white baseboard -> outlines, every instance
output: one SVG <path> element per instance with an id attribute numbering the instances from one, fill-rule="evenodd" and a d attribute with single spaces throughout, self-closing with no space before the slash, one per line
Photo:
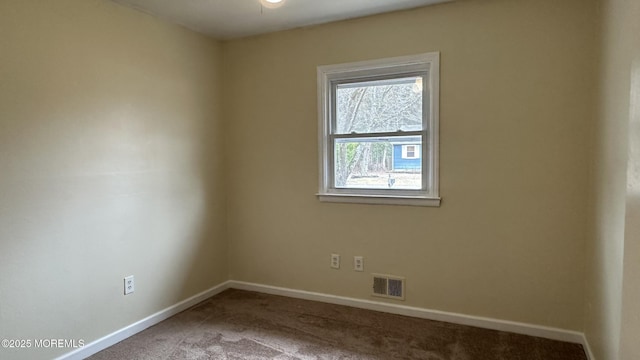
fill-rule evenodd
<path id="1" fill-rule="evenodd" d="M 81 360 L 140 332 L 205 300 L 229 288 L 229 280 L 202 292 L 158 312 L 128 326 L 87 344 L 83 347 L 59 357 L 55 360 Z"/>
<path id="2" fill-rule="evenodd" d="M 137 333 L 197 304 L 229 288 L 251 291 L 334 304 L 342 305 L 400 315 L 452 323 L 545 338 L 555 340 L 581 344 L 584 348 L 588 359 L 595 360 L 592 353 L 585 335 L 580 332 L 530 324 L 462 314 L 381 302 L 326 294 L 239 281 L 229 280 L 169 307 L 90 343 L 81 348 L 57 358 L 56 360 L 82 360 Z"/>
<path id="3" fill-rule="evenodd" d="M 595 356 L 594 356 L 589 344 L 588 339 L 587 341 L 586 335 L 583 334 L 581 344 L 582 344 L 586 354 L 588 360 L 596 360 Z"/>
<path id="4" fill-rule="evenodd" d="M 258 284 L 231 280 L 228 284 L 230 288 L 259 292 L 327 303 L 342 305 L 413 317 L 446 322 L 514 333 L 573 343 L 583 344 L 585 340 L 583 333 L 557 328 L 476 316 L 427 309 L 367 300 L 332 295 Z"/>

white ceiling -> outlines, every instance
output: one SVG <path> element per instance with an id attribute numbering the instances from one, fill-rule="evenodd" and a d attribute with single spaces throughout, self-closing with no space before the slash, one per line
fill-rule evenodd
<path id="1" fill-rule="evenodd" d="M 180 24 L 195 31 L 221 39 L 235 38 L 351 18 L 423 6 L 450 1 L 452 0 L 285 0 L 279 8 L 273 9 L 262 6 L 260 0 L 112 0 L 169 21 Z"/>

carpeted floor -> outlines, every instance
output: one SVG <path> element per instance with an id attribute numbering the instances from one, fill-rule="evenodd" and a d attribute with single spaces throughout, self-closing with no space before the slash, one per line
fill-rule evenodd
<path id="1" fill-rule="evenodd" d="M 453 360 L 587 360 L 581 345 L 477 328 L 383 313 L 341 306 L 237 290 L 228 290 L 204 302 L 105 350 L 89 358 L 93 360 L 128 359 L 247 359 L 408 359 Z"/>

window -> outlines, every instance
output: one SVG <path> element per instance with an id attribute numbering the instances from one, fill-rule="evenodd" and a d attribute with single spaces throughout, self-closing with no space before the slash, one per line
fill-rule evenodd
<path id="1" fill-rule="evenodd" d="M 321 201 L 397 204 L 408 205 L 439 206 L 440 202 L 438 191 L 438 114 L 439 82 L 439 52 L 412 56 L 318 67 L 320 187 L 319 196 Z"/>
<path id="2" fill-rule="evenodd" d="M 418 145 L 403 145 L 402 150 L 402 158 L 407 159 L 415 159 L 419 158 Z"/>

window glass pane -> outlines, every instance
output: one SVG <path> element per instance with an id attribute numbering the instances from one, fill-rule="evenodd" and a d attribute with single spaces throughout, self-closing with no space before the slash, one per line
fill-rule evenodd
<path id="1" fill-rule="evenodd" d="M 336 124 L 335 134 L 393 132 L 400 130 L 407 131 L 418 131 L 423 129 L 422 114 L 423 95 L 422 86 L 423 76 L 416 76 L 394 79 L 343 84 L 337 85 L 335 90 Z"/>
<path id="2" fill-rule="evenodd" d="M 422 189 L 422 154 L 418 152 L 414 153 L 415 158 L 406 158 L 403 154 L 403 146 L 414 145 L 417 150 L 422 143 L 421 136 L 411 137 L 340 139 L 335 139 L 334 157 L 335 161 L 334 174 L 335 188 L 395 189 Z"/>

